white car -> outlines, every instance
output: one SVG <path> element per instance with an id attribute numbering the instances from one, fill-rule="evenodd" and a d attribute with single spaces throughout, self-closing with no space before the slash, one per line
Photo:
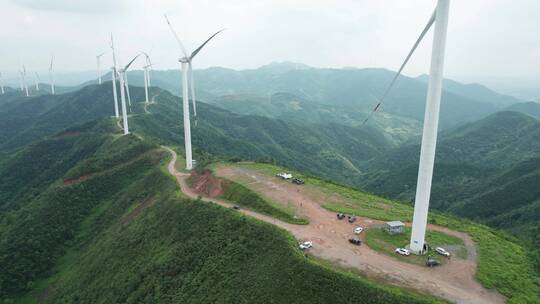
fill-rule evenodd
<path id="1" fill-rule="evenodd" d="M 404 248 L 396 248 L 395 252 L 401 255 L 408 256 L 410 255 L 410 251 Z"/>
<path id="2" fill-rule="evenodd" d="M 450 253 L 443 248 L 442 247 L 438 247 L 435 249 L 437 253 L 446 257 L 449 257 L 450 255 Z"/>
<path id="3" fill-rule="evenodd" d="M 313 246 L 313 245 L 312 241 L 306 241 L 299 244 L 300 249 L 304 250 L 307 249 L 312 248 Z"/>
<path id="4" fill-rule="evenodd" d="M 359 226 L 355 228 L 354 231 L 355 234 L 360 234 L 363 230 L 363 228 Z"/>
<path id="5" fill-rule="evenodd" d="M 286 179 L 284 180 L 290 179 L 292 178 L 292 174 L 288 173 L 279 173 L 275 175 L 283 179 Z"/>

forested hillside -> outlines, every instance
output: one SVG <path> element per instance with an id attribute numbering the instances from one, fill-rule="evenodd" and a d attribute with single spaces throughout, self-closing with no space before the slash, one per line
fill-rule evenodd
<path id="1" fill-rule="evenodd" d="M 68 127 L 97 119 L 114 115 L 114 108 L 111 99 L 113 87 L 109 84 L 87 86 L 77 91 L 63 94 L 28 97 L 22 96 L 16 92 L 7 96 L 0 96 L 0 150 L 12 150 L 53 134 Z M 141 100 L 144 93 L 141 88 L 133 87 L 131 93 L 133 100 Z"/>
<path id="2" fill-rule="evenodd" d="M 498 227 L 506 229 L 521 237 L 532 238 L 540 218 L 539 206 L 540 194 L 540 146 L 540 121 L 530 116 L 521 113 L 508 111 L 494 114 L 484 119 L 441 134 L 437 148 L 431 206 Z M 406 201 L 412 201 L 414 197 L 420 149 L 419 145 L 406 145 L 385 155 L 375 158 L 365 166 L 365 173 L 360 184 L 373 192 Z"/>
<path id="3" fill-rule="evenodd" d="M 377 102 L 395 74 L 391 71 L 382 69 L 332 69 L 312 68 L 304 65 L 292 63 L 276 63 L 251 70 L 236 70 L 221 68 L 212 68 L 201 70 L 195 70 L 194 75 L 199 98 L 207 102 L 241 114 L 251 114 L 266 115 L 273 118 L 281 118 L 281 114 L 287 112 L 287 118 L 298 118 L 302 121 L 307 117 L 315 120 L 314 111 L 321 118 L 315 123 L 326 123 L 338 117 L 342 120 L 354 123 L 362 122 Z M 467 85 L 448 80 L 445 84 L 441 109 L 441 128 L 447 128 L 457 126 L 463 123 L 475 121 L 521 100 L 497 93 L 479 85 Z M 395 125 L 399 122 L 413 120 L 420 123 L 423 119 L 427 83 L 421 78 L 413 78 L 402 75 L 386 99 L 379 115 L 382 121 L 373 120 L 374 124 Z M 153 71 L 152 76 L 152 83 L 177 95 L 180 91 L 179 72 L 174 70 L 168 71 Z M 296 98 L 292 101 L 307 102 L 310 106 L 297 107 L 295 102 L 289 107 L 294 110 L 293 115 L 288 111 L 281 110 L 272 105 L 272 96 L 278 93 L 292 94 Z M 130 72 L 130 84 L 143 85 L 142 71 Z M 384 120 L 384 113 L 391 116 Z M 254 105 L 259 105 L 254 113 Z M 244 107 L 237 100 L 243 101 Z"/>
<path id="4" fill-rule="evenodd" d="M 133 135 L 121 136 L 113 121 L 106 119 L 69 129 L 26 147 L 0 164 L 0 175 L 10 186 L 0 189 L 0 194 L 10 203 L 3 203 L 0 215 L 0 301 L 30 303 L 109 303 L 113 302 L 250 303 L 389 303 L 433 303 L 434 299 L 419 296 L 407 291 L 383 287 L 356 276 L 340 273 L 303 256 L 290 236 L 278 229 L 214 205 L 178 197 L 176 182 L 163 171 L 167 153 Z M 38 175 L 25 184 L 26 174 Z M 39 167 L 41 162 L 57 164 L 51 167 Z M 15 168 L 22 171 L 16 175 L 9 174 Z M 39 176 L 48 176 L 45 180 L 38 181 Z M 34 158 L 41 153 L 43 158 Z"/>

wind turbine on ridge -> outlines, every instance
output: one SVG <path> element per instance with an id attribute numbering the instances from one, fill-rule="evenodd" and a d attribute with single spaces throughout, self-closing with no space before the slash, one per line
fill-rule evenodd
<path id="1" fill-rule="evenodd" d="M 187 53 L 177 34 L 174 30 L 169 20 L 165 14 L 164 16 L 168 25 L 176 40 L 182 52 L 183 57 L 179 58 L 179 62 L 181 63 L 182 79 L 182 90 L 183 112 L 185 147 L 186 161 L 186 169 L 190 171 L 193 167 L 191 140 L 191 135 L 190 114 L 189 105 L 188 82 L 188 74 L 189 76 L 189 82 L 191 85 L 191 91 L 194 114 L 195 126 L 197 125 L 197 117 L 194 87 L 192 65 L 192 61 L 194 58 L 208 42 L 218 34 L 223 31 L 223 29 L 216 32 L 212 35 L 189 55 Z"/>
<path id="2" fill-rule="evenodd" d="M 106 53 L 104 52 L 96 56 L 97 64 L 98 81 L 98 85 L 99 83 L 101 86 L 102 82 L 101 72 L 100 65 L 100 58 Z"/>
<path id="3" fill-rule="evenodd" d="M 118 100 L 116 84 L 117 66 L 116 56 L 114 46 L 113 34 L 111 33 L 110 47 L 112 52 L 113 65 L 111 68 L 111 75 L 113 92 L 115 117 L 119 118 Z"/>
<path id="4" fill-rule="evenodd" d="M 40 90 L 39 85 L 39 76 L 37 72 L 34 73 L 34 77 L 35 87 L 36 91 L 39 91 Z"/>
<path id="5" fill-rule="evenodd" d="M 143 52 L 144 55 L 146 60 L 145 65 L 143 68 L 144 70 L 144 85 L 146 102 L 147 104 L 149 103 L 149 99 L 148 88 L 150 85 L 150 78 L 149 69 L 152 65 L 150 58 L 148 54 Z"/>
<path id="6" fill-rule="evenodd" d="M 55 95 L 55 86 L 54 82 L 53 67 L 54 57 L 52 54 L 49 69 L 49 77 L 51 92 L 52 95 Z"/>
<path id="7" fill-rule="evenodd" d="M 127 113 L 126 101 L 125 94 L 123 89 L 124 85 L 125 75 L 126 72 L 134 61 L 141 55 L 137 54 L 124 68 L 120 68 L 118 72 L 119 72 L 120 85 L 121 91 L 121 100 L 123 120 L 124 135 L 129 134 L 128 120 Z"/>
<path id="8" fill-rule="evenodd" d="M 2 95 L 5 93 L 3 84 L 4 83 L 0 82 L 0 90 Z M 2 74 L 0 71 L 0 81 L 2 77 Z"/>
<path id="9" fill-rule="evenodd" d="M 22 83 L 25 91 L 26 92 L 26 96 L 28 97 L 30 96 L 29 93 L 28 87 L 26 83 L 26 69 L 24 65 L 22 67 L 21 75 L 22 79 Z"/>
<path id="10" fill-rule="evenodd" d="M 435 24 L 430 71 L 427 96 L 422 139 L 416 192 L 412 225 L 412 230 L 409 248 L 414 254 L 424 254 L 426 249 L 425 237 L 428 215 L 434 164 L 442 90 L 443 73 L 449 10 L 449 0 L 438 0 L 436 9 L 396 74 L 370 114 L 364 121 L 362 125 L 366 123 L 379 108 L 400 75 L 403 69 L 421 41 L 433 24 Z"/>

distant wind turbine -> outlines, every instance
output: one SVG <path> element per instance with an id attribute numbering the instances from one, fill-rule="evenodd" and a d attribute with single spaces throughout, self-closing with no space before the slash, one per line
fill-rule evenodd
<path id="1" fill-rule="evenodd" d="M 5 93 L 4 89 L 3 82 L 0 82 L 0 86 L 1 94 L 3 95 Z M 0 81 L 2 77 L 2 74 L 0 71 Z"/>
<path id="2" fill-rule="evenodd" d="M 123 119 L 124 135 L 129 134 L 128 122 L 125 95 L 123 88 L 124 86 L 125 74 L 128 69 L 131 65 L 140 55 L 141 54 L 137 54 L 123 69 L 122 67 L 119 71 L 120 86 L 121 90 L 120 89 L 121 95 L 121 100 Z"/>
<path id="3" fill-rule="evenodd" d="M 146 61 L 144 68 L 143 66 L 144 72 L 144 81 L 145 95 L 147 105 L 149 103 L 149 99 L 148 88 L 150 85 L 150 80 L 149 69 L 152 65 L 149 55 L 146 53 L 142 53 L 145 55 Z"/>
<path id="4" fill-rule="evenodd" d="M 23 91 L 24 91 L 23 76 L 22 72 L 22 68 L 20 68 L 19 71 L 19 76 L 20 90 Z"/>
<path id="5" fill-rule="evenodd" d="M 193 167 L 191 139 L 191 132 L 188 89 L 188 73 L 189 75 L 189 81 L 191 85 L 191 91 L 194 114 L 195 125 L 197 125 L 197 117 L 194 87 L 192 65 L 192 60 L 208 42 L 223 30 L 218 31 L 212 35 L 202 44 L 197 48 L 188 56 L 186 51 L 177 34 L 174 30 L 167 16 L 165 14 L 165 18 L 169 27 L 175 38 L 182 52 L 183 57 L 178 60 L 181 64 L 182 78 L 182 89 L 184 130 L 186 157 L 186 169 L 190 171 Z"/>
<path id="6" fill-rule="evenodd" d="M 106 52 L 102 53 L 96 56 L 97 64 L 98 81 L 98 84 L 102 84 L 101 72 L 100 65 L 100 61 L 101 55 L 102 57 L 105 53 Z"/>
<path id="7" fill-rule="evenodd" d="M 52 95 L 55 95 L 55 86 L 54 81 L 53 68 L 54 56 L 51 56 L 51 59 L 49 69 L 49 77 L 51 92 Z"/>
<path id="8" fill-rule="evenodd" d="M 113 34 L 111 32 L 111 38 L 110 45 L 112 52 L 113 65 L 111 68 L 111 75 L 113 92 L 114 104 L 115 118 L 119 118 L 118 100 L 117 93 L 116 82 L 117 68 L 117 64 L 114 46 Z"/>
<path id="9" fill-rule="evenodd" d="M 40 90 L 39 85 L 39 76 L 37 72 L 35 72 L 34 77 L 35 87 L 36 91 L 39 91 Z"/>
<path id="10" fill-rule="evenodd" d="M 26 69 L 24 65 L 23 64 L 22 71 L 22 81 L 26 94 L 27 97 L 31 96 L 29 94 L 29 92 L 28 87 L 26 83 Z"/>

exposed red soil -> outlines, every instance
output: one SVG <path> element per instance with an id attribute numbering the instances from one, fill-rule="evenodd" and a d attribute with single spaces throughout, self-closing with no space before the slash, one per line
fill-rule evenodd
<path id="1" fill-rule="evenodd" d="M 83 175 L 77 178 L 71 179 L 67 179 L 63 180 L 63 185 L 66 186 L 67 186 L 80 183 L 89 178 L 92 174 L 85 174 L 87 175 Z"/>
<path id="2" fill-rule="evenodd" d="M 214 176 L 210 170 L 204 170 L 203 172 L 199 172 L 191 171 L 191 177 L 192 183 L 191 187 L 195 192 L 204 196 L 213 198 L 221 196 L 224 192 L 223 185 L 223 180 Z"/>

